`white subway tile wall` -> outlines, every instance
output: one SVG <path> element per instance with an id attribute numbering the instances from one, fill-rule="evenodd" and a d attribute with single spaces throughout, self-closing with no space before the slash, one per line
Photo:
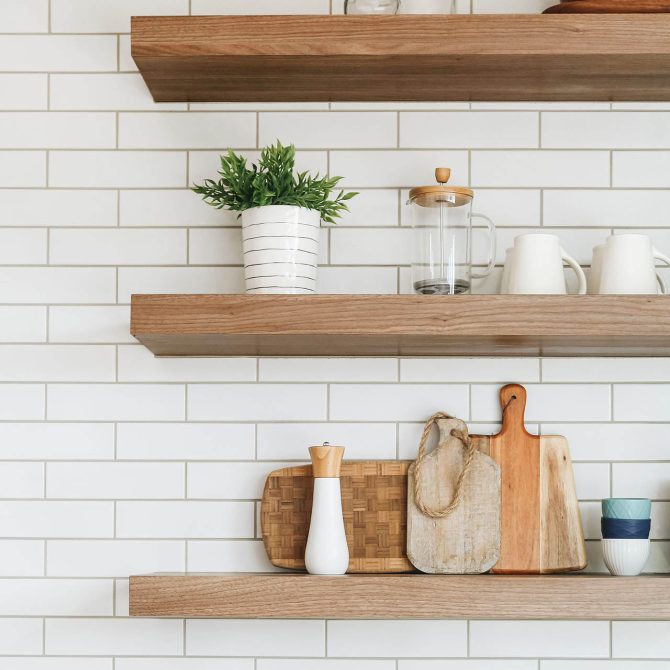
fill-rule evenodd
<path id="1" fill-rule="evenodd" d="M 496 291 L 505 250 L 517 234 L 542 230 L 560 235 L 566 249 L 588 267 L 591 248 L 615 231 L 636 230 L 653 235 L 657 247 L 670 253 L 670 105 L 649 103 L 400 103 L 154 104 L 130 55 L 129 16 L 168 14 L 323 14 L 342 12 L 342 0 L 0 0 L 0 670 L 670 670 L 670 628 L 663 622 L 234 621 L 129 619 L 128 575 L 176 571 L 269 571 L 258 524 L 258 501 L 266 472 L 307 458 L 306 446 L 327 441 L 345 445 L 351 458 L 413 458 L 424 419 L 438 409 L 466 418 L 475 432 L 495 432 L 499 420 L 498 387 L 513 380 L 529 386 L 528 428 L 543 434 L 564 434 L 570 440 L 592 571 L 605 571 L 599 548 L 599 498 L 612 495 L 653 497 L 651 571 L 670 571 L 670 359 L 156 359 L 129 335 L 129 296 L 144 292 L 242 292 L 239 222 L 234 214 L 208 208 L 188 189 L 192 183 L 215 174 L 220 151 L 232 146 L 251 158 L 277 138 L 297 145 L 299 168 L 343 175 L 346 186 L 361 192 L 340 224 L 322 228 L 320 287 L 322 293 L 408 293 L 411 234 L 404 205 L 409 187 L 431 183 L 436 165 L 453 167 L 452 182 L 476 188 L 476 209 L 493 217 L 500 227 L 496 276 L 477 290 Z M 540 12 L 554 0 L 458 0 L 460 13 Z M 403 12 L 441 11 L 448 0 L 403 0 Z M 485 241 L 478 238 L 474 253 L 484 254 Z"/>

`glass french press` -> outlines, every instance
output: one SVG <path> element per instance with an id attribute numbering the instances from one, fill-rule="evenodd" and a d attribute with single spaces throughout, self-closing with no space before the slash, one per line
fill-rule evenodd
<path id="1" fill-rule="evenodd" d="M 468 188 L 447 185 L 452 171 L 447 168 L 437 168 L 435 173 L 438 184 L 411 189 L 408 202 L 413 230 L 412 278 L 414 291 L 420 294 L 456 295 L 471 292 L 472 279 L 483 278 L 490 274 L 495 264 L 496 248 L 495 226 L 492 220 L 484 215 L 472 213 L 473 191 Z M 479 217 L 486 222 L 490 238 L 490 244 L 487 264 L 483 272 L 473 273 L 472 256 L 472 220 Z"/>

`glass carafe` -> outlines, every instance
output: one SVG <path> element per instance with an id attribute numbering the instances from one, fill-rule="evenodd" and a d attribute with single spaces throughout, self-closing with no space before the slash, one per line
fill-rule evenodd
<path id="1" fill-rule="evenodd" d="M 360 15 L 364 14 L 371 15 L 393 15 L 397 13 L 400 5 L 400 0 L 345 0 L 345 14 L 356 15 Z"/>
<path id="2" fill-rule="evenodd" d="M 434 294 L 453 295 L 471 292 L 473 279 L 486 277 L 494 268 L 496 252 L 495 224 L 486 216 L 472 213 L 473 191 L 467 188 L 447 186 L 451 171 L 447 168 L 437 168 L 436 173 L 437 185 L 411 189 L 408 203 L 413 231 L 412 279 L 414 291 L 420 294 Z M 476 217 L 483 219 L 488 227 L 490 242 L 487 263 L 481 272 L 473 272 L 472 259 L 472 241 L 473 221 Z"/>

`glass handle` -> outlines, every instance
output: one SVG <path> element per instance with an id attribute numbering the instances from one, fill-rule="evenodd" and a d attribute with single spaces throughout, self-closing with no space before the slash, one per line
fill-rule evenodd
<path id="1" fill-rule="evenodd" d="M 670 258 L 656 249 L 657 248 L 653 248 L 653 256 L 655 260 L 659 260 L 666 265 L 670 266 Z M 657 273 L 657 280 L 662 294 L 667 294 L 667 288 L 665 283 L 660 273 Z"/>
<path id="2" fill-rule="evenodd" d="M 472 213 L 470 218 L 480 218 L 486 220 L 490 239 L 489 256 L 488 265 L 485 271 L 481 274 L 475 273 L 471 273 L 471 277 L 475 279 L 479 279 L 487 277 L 492 271 L 495 265 L 497 244 L 496 237 L 496 230 L 494 222 L 488 217 L 482 214 Z"/>

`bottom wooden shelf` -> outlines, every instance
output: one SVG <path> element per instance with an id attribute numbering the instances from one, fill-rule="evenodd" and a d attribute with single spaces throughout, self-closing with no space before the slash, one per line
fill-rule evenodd
<path id="1" fill-rule="evenodd" d="M 234 573 L 230 574 L 159 574 L 130 577 L 130 616 L 171 617 L 326 619 L 569 619 L 592 620 L 670 620 L 670 580 L 667 575 L 618 578 L 602 575 L 509 576 L 505 575 L 449 576 L 406 574 L 349 575 L 337 577 L 287 573 Z"/>

